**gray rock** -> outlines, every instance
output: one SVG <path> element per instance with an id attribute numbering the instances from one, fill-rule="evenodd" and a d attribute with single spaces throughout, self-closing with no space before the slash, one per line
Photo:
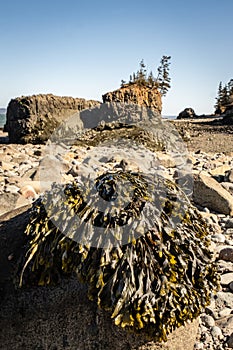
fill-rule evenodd
<path id="1" fill-rule="evenodd" d="M 201 317 L 201 319 L 205 326 L 207 326 L 209 328 L 215 326 L 215 321 L 213 317 L 208 315 L 205 315 Z"/>
<path id="2" fill-rule="evenodd" d="M 198 174 L 200 175 L 194 175 L 193 198 L 194 202 L 199 205 L 203 207 L 207 207 L 212 210 L 228 215 L 233 215 L 233 198 L 230 193 L 223 188 L 215 179 L 203 173 Z"/>
<path id="3" fill-rule="evenodd" d="M 219 291 L 221 292 L 217 292 L 217 297 L 215 301 L 216 305 L 217 308 L 222 309 L 226 307 L 233 309 L 233 293 L 229 292 L 225 292 Z"/>
<path id="4" fill-rule="evenodd" d="M 227 344 L 229 348 L 233 348 L 233 331 L 232 333 L 227 341 Z"/>
<path id="5" fill-rule="evenodd" d="M 230 289 L 233 293 L 233 282 L 231 282 L 229 286 Z"/>
<path id="6" fill-rule="evenodd" d="M 225 224 L 225 227 L 228 228 L 233 228 L 233 218 L 231 218 L 227 220 Z"/>
<path id="7" fill-rule="evenodd" d="M 213 338 L 217 338 L 222 339 L 223 337 L 223 335 L 221 329 L 217 326 L 213 326 L 211 330 L 211 336 L 212 334 Z"/>
<path id="8" fill-rule="evenodd" d="M 221 250 L 219 254 L 219 259 L 221 259 L 227 261 L 233 262 L 233 247 L 229 246 L 230 247 L 226 247 Z"/>
<path id="9" fill-rule="evenodd" d="M 233 228 L 227 228 L 226 230 L 226 234 L 231 235 L 233 234 Z"/>
<path id="10" fill-rule="evenodd" d="M 216 321 L 216 325 L 217 323 L 218 327 L 220 327 L 222 331 L 225 336 L 229 336 L 232 332 L 233 328 L 233 315 L 228 315 L 230 316 L 227 316 L 223 318 Z"/>

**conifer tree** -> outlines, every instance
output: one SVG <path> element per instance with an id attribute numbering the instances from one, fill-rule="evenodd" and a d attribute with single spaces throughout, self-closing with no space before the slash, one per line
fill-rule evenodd
<path id="1" fill-rule="evenodd" d="M 171 56 L 163 56 L 160 62 L 160 65 L 157 70 L 158 72 L 157 80 L 158 86 L 162 96 L 164 96 L 168 93 L 167 92 L 171 86 L 170 87 L 170 82 L 171 80 L 169 75 L 170 63 Z"/>

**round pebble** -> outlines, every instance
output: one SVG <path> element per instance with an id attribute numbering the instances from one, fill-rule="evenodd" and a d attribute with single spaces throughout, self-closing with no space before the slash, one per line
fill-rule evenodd
<path id="1" fill-rule="evenodd" d="M 210 327 L 208 328 L 215 326 L 215 321 L 213 317 L 209 315 L 205 315 L 201 317 L 201 319 L 205 326 Z"/>
<path id="2" fill-rule="evenodd" d="M 219 338 L 219 339 L 223 338 L 223 335 L 221 329 L 217 326 L 213 326 L 211 330 L 211 335 L 215 338 Z"/>
<path id="3" fill-rule="evenodd" d="M 224 243 L 225 241 L 225 236 L 222 234 L 215 234 L 211 236 L 211 240 L 218 243 Z"/>

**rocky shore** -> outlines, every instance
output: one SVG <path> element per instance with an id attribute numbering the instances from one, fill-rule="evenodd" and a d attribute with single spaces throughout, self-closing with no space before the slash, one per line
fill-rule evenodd
<path id="1" fill-rule="evenodd" d="M 216 120 L 175 121 L 173 122 L 188 147 L 189 153 L 188 160 L 191 166 L 193 198 L 191 200 L 211 227 L 211 248 L 214 253 L 221 279 L 221 286 L 219 292 L 212 296 L 211 304 L 204 310 L 200 318 L 198 335 L 194 349 L 224 350 L 233 349 L 233 138 L 233 126 L 224 126 Z M 28 144 L 24 145 L 7 143 L 7 135 L 3 133 L 0 136 L 0 218 L 2 222 L 17 214 L 17 208 L 30 207 L 31 203 L 39 196 L 42 190 L 41 186 L 39 169 L 46 156 L 46 146 Z M 61 182 L 66 183 L 80 175 L 80 165 L 92 150 L 92 147 L 83 147 L 72 145 L 66 150 L 65 156 L 59 160 L 62 164 L 61 175 Z M 161 151 L 157 155 L 160 170 L 169 178 L 176 179 L 177 175 L 177 169 L 171 156 Z M 111 163 L 119 164 L 125 159 L 105 159 L 106 170 Z M 14 246 L 12 246 L 12 252 L 8 257 L 8 263 L 14 260 Z M 134 164 L 130 164 L 131 167 L 138 166 Z M 0 270 L 4 271 L 4 264 Z"/>

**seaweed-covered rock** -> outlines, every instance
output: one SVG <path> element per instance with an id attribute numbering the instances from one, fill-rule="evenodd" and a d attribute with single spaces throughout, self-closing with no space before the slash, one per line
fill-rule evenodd
<path id="1" fill-rule="evenodd" d="M 81 180 L 65 186 L 56 185 L 34 204 L 26 231 L 28 238 L 28 251 L 21 276 L 21 285 L 48 285 L 58 283 L 61 276 L 76 272 L 79 279 L 88 285 L 88 296 L 100 308 L 108 311 L 116 326 L 155 341 L 166 341 L 169 333 L 197 317 L 210 300 L 210 294 L 218 287 L 218 279 L 209 249 L 208 228 L 203 220 L 184 194 L 176 184 L 160 176 L 154 178 L 137 173 L 118 171 L 100 174 L 93 183 L 86 182 L 84 187 Z M 116 207 L 109 205 L 105 208 L 100 206 L 99 197 L 110 203 L 115 201 L 119 194 L 116 186 L 126 180 L 128 185 L 124 196 L 128 198 L 127 204 Z"/>

